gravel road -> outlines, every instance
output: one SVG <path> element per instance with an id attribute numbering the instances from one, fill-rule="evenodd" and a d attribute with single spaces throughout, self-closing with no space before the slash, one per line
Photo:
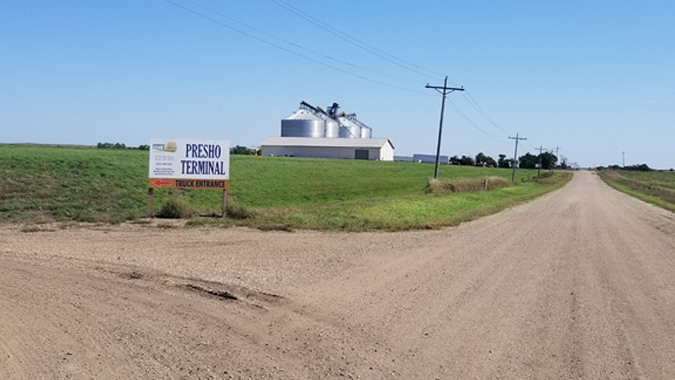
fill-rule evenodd
<path id="1" fill-rule="evenodd" d="M 246 229 L 178 228 L 136 225 L 79 227 L 75 228 L 0 226 L 0 379 L 560 379 L 675 379 L 675 215 L 609 189 L 592 172 L 578 172 L 568 186 L 534 201 L 476 221 L 441 230 L 395 233 L 264 232 Z"/>

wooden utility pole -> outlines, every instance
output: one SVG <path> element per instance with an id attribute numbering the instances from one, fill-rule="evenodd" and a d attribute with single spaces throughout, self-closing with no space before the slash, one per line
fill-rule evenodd
<path id="1" fill-rule="evenodd" d="M 540 177 L 540 173 L 542 165 L 542 152 L 547 149 L 543 148 L 540 144 L 540 148 L 536 149 L 539 150 L 539 162 L 538 173 L 537 177 Z"/>
<path id="2" fill-rule="evenodd" d="M 556 153 L 555 158 L 556 156 L 556 161 L 558 161 L 559 162 L 558 158 L 559 158 L 558 154 L 560 149 L 563 149 L 560 147 L 556 146 L 555 151 L 556 149 Z"/>
<path id="3" fill-rule="evenodd" d="M 434 179 L 437 179 L 438 175 L 439 166 L 440 160 L 440 152 L 442 131 L 444 111 L 445 101 L 447 94 L 456 91 L 464 91 L 463 87 L 459 88 L 453 87 L 448 87 L 447 84 L 448 77 L 445 75 L 444 86 L 431 86 L 428 84 L 424 87 L 434 89 L 442 94 L 442 105 L 441 110 L 439 127 L 437 148 L 435 165 L 434 174 Z"/>
<path id="4" fill-rule="evenodd" d="M 517 158 L 517 153 L 518 141 L 521 140 L 528 140 L 525 138 L 520 138 L 518 132 L 516 136 L 517 137 L 509 137 L 509 139 L 514 139 L 515 141 L 515 147 L 514 156 L 512 164 L 513 169 L 512 176 L 512 182 L 515 182 L 515 176 L 517 164 L 518 163 Z"/>

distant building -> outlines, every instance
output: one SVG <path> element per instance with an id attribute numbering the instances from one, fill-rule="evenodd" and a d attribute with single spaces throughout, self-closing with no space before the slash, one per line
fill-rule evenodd
<path id="1" fill-rule="evenodd" d="M 436 155 L 426 154 L 414 154 L 413 157 L 413 162 L 431 163 L 435 163 L 436 161 Z M 439 159 L 440 164 L 449 164 L 449 157 L 446 155 L 440 155 Z"/>
<path id="2" fill-rule="evenodd" d="M 261 144 L 261 155 L 268 156 L 306 157 L 323 158 L 355 159 L 389 161 L 393 161 L 394 155 L 394 147 L 390 140 L 385 138 L 328 138 L 306 137 L 270 137 Z"/>
<path id="3" fill-rule="evenodd" d="M 393 159 L 394 161 L 403 162 L 413 162 L 413 157 L 411 156 L 397 156 L 395 155 Z"/>
<path id="4" fill-rule="evenodd" d="M 272 156 L 305 157 L 393 161 L 394 147 L 390 140 L 385 138 L 372 138 L 372 129 L 357 119 L 355 113 L 340 112 L 338 103 L 334 103 L 325 110 L 321 108 L 302 101 L 298 110 L 281 121 L 281 137 L 270 137 L 261 144 L 261 155 Z"/>

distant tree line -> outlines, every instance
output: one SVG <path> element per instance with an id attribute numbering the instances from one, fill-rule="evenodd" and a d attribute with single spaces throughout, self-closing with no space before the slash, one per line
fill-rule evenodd
<path id="1" fill-rule="evenodd" d="M 97 144 L 97 148 L 102 149 L 128 149 L 149 150 L 149 145 L 141 145 L 137 147 L 128 147 L 123 143 L 110 143 L 106 142 L 104 143 L 100 142 Z M 230 148 L 230 155 L 258 155 L 260 150 L 261 149 L 255 148 L 249 148 L 245 146 L 237 145 Z"/>
<path id="2" fill-rule="evenodd" d="M 99 149 L 132 149 L 145 150 L 149 150 L 149 145 L 141 145 L 137 147 L 128 147 L 123 143 L 107 143 L 109 142 L 103 143 L 99 142 L 97 145 L 98 150 Z"/>
<path id="3" fill-rule="evenodd" d="M 638 171 L 645 172 L 654 170 L 651 168 L 646 164 L 640 164 L 638 165 L 632 165 L 623 167 L 618 165 L 611 165 L 606 168 L 601 166 L 596 169 L 600 170 L 606 169 L 615 170 Z"/>
<path id="4" fill-rule="evenodd" d="M 491 157 L 486 155 L 482 151 L 474 157 L 463 155 L 460 157 L 456 155 L 449 158 L 450 164 L 454 165 L 477 166 L 508 168 L 512 167 L 514 160 L 506 158 L 506 154 L 499 154 L 497 161 Z M 564 161 L 559 165 L 557 165 L 558 159 L 555 155 L 549 152 L 544 152 L 539 155 L 533 155 L 528 152 L 518 158 L 518 168 L 533 169 L 538 167 L 541 157 L 541 165 L 542 169 L 550 169 L 557 168 L 568 169 L 567 165 Z"/>
<path id="5" fill-rule="evenodd" d="M 230 148 L 230 154 L 233 155 L 258 155 L 259 153 L 259 149 L 255 148 L 249 148 L 245 146 L 237 145 L 235 146 Z"/>
<path id="6" fill-rule="evenodd" d="M 137 147 L 128 147 L 123 143 L 110 143 L 106 142 L 104 143 L 100 142 L 97 144 L 97 148 L 102 149 L 128 149 L 149 150 L 149 145 L 141 145 Z M 245 146 L 237 145 L 230 148 L 230 154 L 235 155 L 259 155 L 259 148 L 249 148 Z"/>

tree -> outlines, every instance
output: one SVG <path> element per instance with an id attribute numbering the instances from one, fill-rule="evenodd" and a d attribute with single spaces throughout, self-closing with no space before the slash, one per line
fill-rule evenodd
<path id="1" fill-rule="evenodd" d="M 525 169 L 535 169 L 539 162 L 538 157 L 538 156 L 533 155 L 528 152 L 524 155 L 519 157 L 519 167 Z"/>
<path id="2" fill-rule="evenodd" d="M 545 152 L 541 154 L 541 157 L 542 169 L 552 169 L 555 165 L 557 161 L 557 157 L 553 154 L 549 152 Z"/>
<path id="3" fill-rule="evenodd" d="M 559 166 L 557 166 L 561 169 L 565 170 L 569 168 L 569 166 L 566 159 L 562 154 L 561 156 L 561 162 Z"/>
<path id="4" fill-rule="evenodd" d="M 107 143 L 103 143 L 99 142 L 97 145 L 97 148 L 102 149 L 125 149 L 127 148 L 125 144 L 119 142 L 114 144 L 106 142 Z"/>
<path id="5" fill-rule="evenodd" d="M 496 161 L 491 157 L 490 156 L 486 156 L 483 152 L 481 152 L 476 155 L 475 159 L 476 165 L 481 166 L 491 166 L 493 167 L 497 165 Z"/>
<path id="6" fill-rule="evenodd" d="M 461 161 L 459 157 L 456 155 L 450 157 L 449 162 L 451 165 L 461 165 Z"/>
<path id="7" fill-rule="evenodd" d="M 475 161 L 476 165 L 481 166 L 485 165 L 486 161 L 486 157 L 482 151 L 475 156 Z"/>
<path id="8" fill-rule="evenodd" d="M 469 156 L 462 155 L 462 159 L 461 157 L 460 162 L 461 165 L 470 166 L 474 166 L 475 164 L 475 162 L 473 158 Z"/>
<path id="9" fill-rule="evenodd" d="M 230 154 L 235 155 L 253 155 L 256 151 L 245 146 L 237 145 L 235 147 L 231 147 L 230 150 Z"/>
<path id="10" fill-rule="evenodd" d="M 639 165 L 633 165 L 624 167 L 623 170 L 634 171 L 650 171 L 654 170 L 652 169 L 646 164 L 641 164 Z"/>
<path id="11" fill-rule="evenodd" d="M 513 160 L 511 159 L 506 159 L 506 155 L 504 154 L 499 154 L 499 158 L 497 162 L 499 168 L 510 168 Z"/>

